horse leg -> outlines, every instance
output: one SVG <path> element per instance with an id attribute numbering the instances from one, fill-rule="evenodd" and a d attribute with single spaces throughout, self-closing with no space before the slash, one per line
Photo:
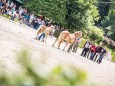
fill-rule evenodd
<path id="1" fill-rule="evenodd" d="M 52 46 L 53 48 L 56 42 L 57 42 L 58 38 L 57 38 Z"/>
<path id="2" fill-rule="evenodd" d="M 45 34 L 45 36 L 43 40 L 45 41 L 45 44 L 47 39 L 48 34 Z"/>
<path id="3" fill-rule="evenodd" d="M 63 52 L 68 44 L 67 42 L 63 50 Z"/>
<path id="4" fill-rule="evenodd" d="M 62 42 L 63 41 L 59 41 L 58 48 L 59 49 L 60 49 L 60 45 Z"/>
<path id="5" fill-rule="evenodd" d="M 69 52 L 72 48 L 74 44 L 75 43 L 70 43 L 69 48 L 68 47 L 67 52 Z"/>
<path id="6" fill-rule="evenodd" d="M 73 48 L 72 52 L 74 52 L 75 53 L 77 45 L 76 42 L 73 46 Z"/>
<path id="7" fill-rule="evenodd" d="M 36 39 L 37 40 L 38 39 L 38 35 L 39 35 L 41 31 L 40 29 L 37 33 L 35 40 Z"/>

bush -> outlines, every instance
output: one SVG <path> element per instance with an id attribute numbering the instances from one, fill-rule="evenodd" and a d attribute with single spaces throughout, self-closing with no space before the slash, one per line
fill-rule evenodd
<path id="1" fill-rule="evenodd" d="M 113 49 L 115 49 L 115 43 L 112 39 L 105 37 L 105 41 L 104 39 L 103 44 L 104 44 L 110 48 Z"/>
<path id="2" fill-rule="evenodd" d="M 81 48 L 83 48 L 84 44 L 86 43 L 87 39 L 82 38 L 82 40 L 79 46 Z"/>
<path id="3" fill-rule="evenodd" d="M 113 50 L 112 55 L 112 61 L 115 62 L 115 50 Z"/>
<path id="4" fill-rule="evenodd" d="M 22 67 L 21 68 L 23 69 L 23 73 L 21 73 L 14 75 L 16 74 L 10 75 L 9 73 L 7 74 L 3 72 L 3 74 L 1 74 L 0 79 L 0 86 L 97 86 L 91 83 L 87 82 L 87 77 L 86 73 L 82 70 L 79 69 L 74 66 L 70 65 L 64 66 L 58 66 L 51 69 L 46 65 L 42 63 L 43 64 L 39 64 L 39 67 L 38 65 L 36 69 L 35 67 L 36 66 L 31 63 L 33 62 L 30 62 L 29 53 L 26 51 L 21 52 L 18 56 L 19 56 L 18 62 L 21 64 Z"/>
<path id="5" fill-rule="evenodd" d="M 104 34 L 103 30 L 98 28 L 94 26 L 93 25 L 90 29 L 89 34 L 90 39 L 99 43 L 100 42 L 104 40 L 104 38 L 103 34 Z"/>
<path id="6" fill-rule="evenodd" d="M 54 34 L 55 37 L 58 38 L 61 32 L 61 30 L 56 30 Z"/>
<path id="7" fill-rule="evenodd" d="M 5 14 L 2 16 L 9 19 L 11 19 L 11 17 Z"/>

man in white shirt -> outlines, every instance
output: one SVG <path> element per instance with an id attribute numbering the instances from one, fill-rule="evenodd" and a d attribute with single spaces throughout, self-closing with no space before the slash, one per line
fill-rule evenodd
<path id="1" fill-rule="evenodd" d="M 11 9 L 14 5 L 13 0 L 10 5 Z"/>
<path id="2" fill-rule="evenodd" d="M 76 38 L 75 41 L 70 46 L 67 52 L 69 52 L 72 49 L 72 51 L 75 53 L 77 52 L 78 45 L 81 43 L 82 40 L 82 38 Z M 73 48 L 73 49 L 72 48 Z"/>
<path id="3" fill-rule="evenodd" d="M 75 41 L 73 48 L 73 52 L 75 52 L 76 54 L 78 47 L 82 41 L 82 38 L 80 38 L 76 39 L 76 43 Z"/>
<path id="4" fill-rule="evenodd" d="M 19 15 L 21 16 L 23 12 L 23 8 L 22 7 L 19 11 Z"/>
<path id="5" fill-rule="evenodd" d="M 89 40 L 87 41 L 86 42 L 84 46 L 83 50 L 81 54 L 81 56 L 86 57 L 88 51 L 91 46 L 91 44 Z"/>
<path id="6" fill-rule="evenodd" d="M 32 14 L 34 13 L 30 14 L 29 23 L 29 25 L 31 25 L 33 20 L 34 20 L 34 14 Z"/>

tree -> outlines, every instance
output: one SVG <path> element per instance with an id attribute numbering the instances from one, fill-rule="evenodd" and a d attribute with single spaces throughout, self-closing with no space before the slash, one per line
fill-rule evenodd
<path id="1" fill-rule="evenodd" d="M 93 25 L 95 20 L 96 22 L 98 19 L 98 11 L 95 5 L 93 4 L 97 1 L 95 0 L 60 0 L 62 1 L 58 0 L 27 0 L 25 3 L 25 7 L 27 7 L 28 8 L 30 12 L 35 12 L 36 14 L 40 14 L 50 18 L 51 19 L 55 22 L 56 22 L 61 25 L 73 31 L 76 30 L 85 29 L 83 28 L 88 28 L 89 25 Z"/>
<path id="2" fill-rule="evenodd" d="M 27 0 L 26 2 L 25 0 L 25 5 L 24 6 L 28 8 L 30 12 L 33 12 L 37 14 L 38 15 L 43 15 L 51 19 L 52 20 L 54 21 L 52 22 L 57 22 L 59 24 L 65 25 L 66 22 L 64 22 L 65 18 L 66 10 L 66 2 L 65 4 L 66 0 L 58 1 L 60 0 Z"/>
<path id="3" fill-rule="evenodd" d="M 115 17 L 115 9 L 113 8 L 111 8 L 109 12 L 109 14 L 102 23 L 103 28 L 105 28 L 109 26 L 111 26 L 111 29 L 109 37 L 111 37 L 115 42 L 115 19 L 114 21 Z"/>
<path id="4" fill-rule="evenodd" d="M 66 15 L 66 20 L 68 24 L 66 25 L 71 28 L 75 28 L 79 29 L 90 28 L 87 26 L 93 25 L 95 20 L 99 19 L 98 18 L 98 12 L 96 6 L 92 3 L 97 2 L 95 0 L 91 1 L 91 0 L 84 1 L 86 0 L 68 0 L 67 8 L 68 12 Z"/>
<path id="5" fill-rule="evenodd" d="M 98 22 L 96 22 L 96 25 L 101 26 L 101 22 L 105 19 L 106 16 L 108 16 L 109 10 L 111 5 L 110 0 L 99 0 L 98 4 L 97 5 L 99 12 L 100 16 L 100 20 L 99 18 Z"/>
<path id="6" fill-rule="evenodd" d="M 89 35 L 90 39 L 94 41 L 99 43 L 100 42 L 104 40 L 104 38 L 103 34 L 104 34 L 103 30 L 95 26 L 91 26 L 90 28 Z"/>

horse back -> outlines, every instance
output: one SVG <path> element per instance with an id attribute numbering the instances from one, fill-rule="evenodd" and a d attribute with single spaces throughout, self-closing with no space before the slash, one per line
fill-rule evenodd
<path id="1" fill-rule="evenodd" d="M 69 36 L 69 32 L 67 31 L 62 31 L 59 36 L 58 38 L 61 42 L 61 40 L 65 40 L 66 41 L 65 39 Z"/>
<path id="2" fill-rule="evenodd" d="M 42 25 L 40 28 L 41 32 L 44 32 L 46 30 L 46 26 Z"/>
<path id="3" fill-rule="evenodd" d="M 72 34 L 69 33 L 68 37 L 64 40 L 69 43 L 70 43 L 74 42 L 75 38 L 75 36 L 76 35 Z"/>

